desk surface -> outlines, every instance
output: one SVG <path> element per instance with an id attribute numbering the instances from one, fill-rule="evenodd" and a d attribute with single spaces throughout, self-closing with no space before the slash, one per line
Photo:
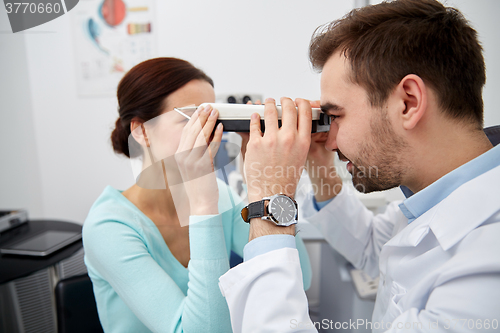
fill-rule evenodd
<path id="1" fill-rule="evenodd" d="M 29 275 L 37 271 L 51 266 L 69 257 L 82 248 L 82 241 L 80 240 L 44 257 L 23 256 L 6 254 L 0 254 L 0 285 L 15 279 Z M 30 220 L 26 223 L 9 231 L 0 234 L 0 246 L 5 245 L 24 240 L 44 230 L 73 231 L 82 231 L 82 226 L 78 224 L 69 222 L 46 220 Z"/>

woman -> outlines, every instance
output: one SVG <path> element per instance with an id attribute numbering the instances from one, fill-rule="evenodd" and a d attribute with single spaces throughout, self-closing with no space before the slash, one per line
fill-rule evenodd
<path id="1" fill-rule="evenodd" d="M 208 166 L 213 171 L 213 159 L 222 135 L 221 126 L 214 131 L 217 110 L 196 110 L 189 121 L 172 108 L 215 101 L 212 79 L 184 60 L 172 58 L 157 58 L 138 64 L 125 75 L 118 86 L 119 117 L 111 137 L 115 152 L 131 157 L 142 157 L 143 169 L 137 184 L 122 192 L 108 186 L 91 208 L 83 228 L 83 238 L 88 274 L 92 280 L 101 324 L 106 332 L 231 332 L 231 327 L 227 305 L 218 288 L 218 278 L 230 268 L 228 258 L 231 250 L 241 256 L 248 239 L 249 228 L 239 215 L 244 204 L 234 192 L 211 173 L 201 177 L 192 174 Z M 308 288 L 311 276 L 308 258 L 302 241 L 297 238 L 304 276 L 304 287 Z M 194 142 L 203 149 L 188 149 Z M 213 140 L 208 150 L 206 140 Z"/>

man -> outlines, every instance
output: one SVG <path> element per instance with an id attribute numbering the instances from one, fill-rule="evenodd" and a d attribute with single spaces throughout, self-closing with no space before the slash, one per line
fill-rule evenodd
<path id="1" fill-rule="evenodd" d="M 372 322 L 367 326 L 378 332 L 478 331 L 482 329 L 498 329 L 500 308 L 500 147 L 493 148 L 483 131 L 483 106 L 481 94 L 485 79 L 484 61 L 476 33 L 458 11 L 431 0 L 401 0 L 355 10 L 316 33 L 310 45 L 310 56 L 313 66 L 321 70 L 321 107 L 333 120 L 325 147 L 338 153 L 352 175 L 355 187 L 367 193 L 404 185 L 415 193 L 400 205 L 390 205 L 385 215 L 371 216 L 345 188 L 316 198 L 324 208 L 308 219 L 324 228 L 332 244 L 353 263 L 373 275 L 380 274 L 380 282 Z M 267 99 L 265 114 L 266 131 L 262 136 L 258 117 L 252 117 L 250 138 L 245 157 L 245 169 L 250 205 L 245 212 L 250 220 L 250 240 L 245 249 L 245 262 L 220 277 L 220 287 L 228 303 L 234 332 L 279 332 L 316 330 L 308 316 L 299 263 L 293 240 L 294 225 L 287 221 L 288 206 L 275 203 L 293 195 L 300 172 L 290 172 L 303 167 L 310 147 L 311 110 L 308 101 L 297 99 L 298 120 L 293 101 L 283 98 L 282 128 L 278 128 L 274 101 Z M 322 179 L 332 186 L 338 185 L 338 177 Z"/>

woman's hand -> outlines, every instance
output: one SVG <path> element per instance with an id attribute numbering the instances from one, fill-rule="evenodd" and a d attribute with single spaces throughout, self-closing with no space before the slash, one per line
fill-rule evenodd
<path id="1" fill-rule="evenodd" d="M 218 125 L 212 137 L 212 133 L 218 116 L 218 111 L 213 109 L 211 105 L 207 105 L 204 109 L 198 109 L 193 115 L 183 130 L 180 142 L 175 157 L 190 203 L 190 215 L 207 215 L 218 214 L 218 199 L 219 197 L 213 161 L 220 145 L 223 131 L 222 123 Z"/>

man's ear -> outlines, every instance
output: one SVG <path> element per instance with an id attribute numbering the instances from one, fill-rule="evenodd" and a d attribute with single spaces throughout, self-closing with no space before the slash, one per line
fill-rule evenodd
<path id="1" fill-rule="evenodd" d="M 149 147 L 149 143 L 146 132 L 143 122 L 139 121 L 137 118 L 133 118 L 130 124 L 130 127 L 131 133 L 136 142 L 138 142 L 141 146 L 145 147 Z"/>
<path id="2" fill-rule="evenodd" d="M 402 121 L 403 129 L 410 130 L 414 128 L 422 118 L 427 110 L 427 88 L 423 80 L 418 76 L 414 74 L 407 75 L 401 80 L 396 89 L 398 95 L 401 99 L 400 108 L 398 111 Z"/>

